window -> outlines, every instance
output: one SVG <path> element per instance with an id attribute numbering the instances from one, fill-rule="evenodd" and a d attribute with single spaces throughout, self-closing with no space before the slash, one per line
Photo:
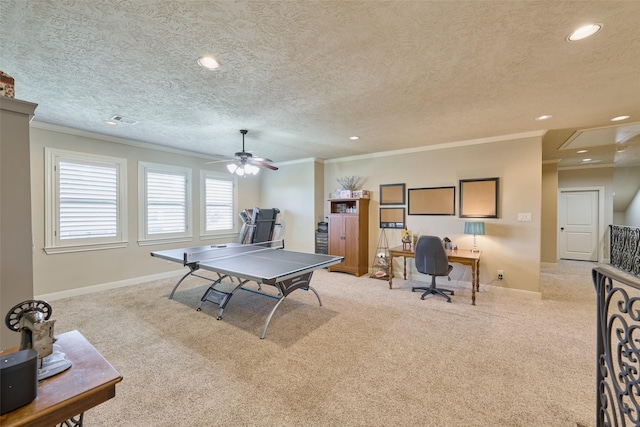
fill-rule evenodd
<path id="1" fill-rule="evenodd" d="M 215 236 L 228 235 L 236 232 L 236 184 L 236 178 L 228 174 L 222 174 L 203 170 L 201 173 L 201 236 Z"/>
<path id="2" fill-rule="evenodd" d="M 191 226 L 191 191 L 190 187 L 191 177 L 191 170 L 187 168 L 141 162 L 139 164 L 140 203 L 139 210 L 140 214 L 139 239 L 139 244 L 150 244 L 179 241 L 187 241 L 192 237 Z"/>
<path id="3" fill-rule="evenodd" d="M 127 243 L 126 202 L 126 159 L 117 158 L 53 149 L 45 148 L 45 178 L 46 182 L 45 205 L 46 215 L 45 234 L 45 253 L 55 253 L 125 247 Z"/>

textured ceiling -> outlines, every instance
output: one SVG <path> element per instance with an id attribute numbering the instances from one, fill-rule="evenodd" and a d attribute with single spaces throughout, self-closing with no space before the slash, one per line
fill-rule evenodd
<path id="1" fill-rule="evenodd" d="M 609 118 L 625 113 L 637 122 L 640 116 L 640 1 L 318 1 L 4 0 L 0 4 L 0 69 L 16 78 L 16 97 L 39 104 L 35 120 L 211 155 L 229 155 L 241 148 L 239 129 L 248 129 L 246 149 L 279 162 L 311 157 L 325 159 L 547 129 L 557 130 L 545 143 L 553 153 L 564 141 L 551 139 L 575 130 L 610 125 Z M 570 32 L 588 21 L 603 23 L 603 29 L 593 37 L 573 44 L 564 40 Z M 206 53 L 214 55 L 221 65 L 215 72 L 199 68 L 195 59 Z M 138 122 L 132 125 L 107 126 L 102 122 L 117 114 Z M 553 119 L 539 123 L 533 118 L 552 113 Z"/>

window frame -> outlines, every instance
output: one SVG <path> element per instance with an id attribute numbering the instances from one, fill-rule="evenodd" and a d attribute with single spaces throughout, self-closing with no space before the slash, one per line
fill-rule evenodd
<path id="1" fill-rule="evenodd" d="M 143 246 L 158 244 L 190 241 L 193 239 L 192 214 L 192 168 L 140 161 L 138 163 L 138 235 L 138 245 Z M 172 175 L 185 175 L 185 231 L 179 232 L 156 234 L 149 234 L 147 228 L 147 220 L 148 216 L 147 207 L 147 175 L 149 172 Z"/>
<path id="2" fill-rule="evenodd" d="M 200 170 L 200 235 L 201 239 L 209 239 L 235 236 L 238 232 L 238 224 L 239 222 L 237 217 L 238 193 L 237 177 L 233 175 L 206 170 Z M 207 231 L 207 217 L 206 213 L 207 207 L 206 191 L 207 189 L 206 180 L 210 179 L 228 181 L 232 183 L 232 229 L 214 231 Z"/>
<path id="3" fill-rule="evenodd" d="M 127 196 L 127 159 L 45 147 L 45 245 L 44 250 L 46 254 L 50 254 L 87 251 L 128 247 Z M 116 190 L 117 194 L 116 201 L 117 208 L 116 221 L 116 235 L 111 237 L 100 237 L 65 239 L 61 239 L 58 232 L 60 228 L 60 194 L 59 167 L 60 161 L 65 162 L 116 167 Z"/>

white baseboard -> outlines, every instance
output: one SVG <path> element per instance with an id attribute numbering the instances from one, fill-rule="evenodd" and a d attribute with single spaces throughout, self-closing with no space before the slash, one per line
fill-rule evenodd
<path id="1" fill-rule="evenodd" d="M 540 292 L 527 291 L 518 289 L 507 288 L 500 286 L 496 286 L 488 284 L 484 284 L 480 283 L 480 289 L 498 294 L 499 293 L 506 296 L 523 299 L 534 300 L 541 300 L 542 296 Z M 468 289 L 471 287 L 471 283 L 467 281 L 463 281 L 452 278 L 451 282 L 446 281 L 446 277 L 438 282 L 438 286 L 446 287 L 449 282 L 450 286 L 462 287 Z M 409 280 L 417 282 L 430 284 L 431 278 L 425 275 L 410 275 Z"/>
<path id="2" fill-rule="evenodd" d="M 38 295 L 33 298 L 47 301 L 51 301 L 82 295 L 128 286 L 134 285 L 151 281 L 156 280 L 184 275 L 185 271 L 185 269 L 145 276 L 113 282 L 78 288 L 45 294 Z"/>
<path id="3" fill-rule="evenodd" d="M 499 294 L 498 293 L 511 297 L 523 299 L 536 300 L 541 300 L 542 296 L 541 292 L 528 291 L 517 289 L 505 288 L 505 287 L 489 285 L 485 285 L 487 290 L 493 293 Z M 480 284 L 481 288 L 484 285 Z"/>

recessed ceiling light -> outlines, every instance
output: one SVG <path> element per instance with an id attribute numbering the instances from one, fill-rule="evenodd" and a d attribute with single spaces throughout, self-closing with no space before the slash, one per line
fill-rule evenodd
<path id="1" fill-rule="evenodd" d="M 583 162 L 588 162 L 592 160 L 591 158 L 586 158 L 581 161 Z"/>
<path id="2" fill-rule="evenodd" d="M 535 120 L 540 121 L 551 119 L 554 116 L 550 115 L 542 115 L 540 116 L 535 118 Z"/>
<path id="3" fill-rule="evenodd" d="M 618 153 L 622 153 L 626 151 L 626 149 L 622 148 L 623 149 L 618 149 L 617 151 Z"/>
<path id="4" fill-rule="evenodd" d="M 117 123 L 115 121 L 109 120 L 105 120 L 104 123 L 108 125 L 115 126 L 117 126 Z"/>
<path id="5" fill-rule="evenodd" d="M 357 136 L 354 136 L 350 137 L 350 140 L 357 140 L 360 138 Z"/>
<path id="6" fill-rule="evenodd" d="M 609 120 L 612 121 L 620 121 L 625 120 L 631 117 L 627 115 L 622 115 L 613 118 Z"/>
<path id="7" fill-rule="evenodd" d="M 200 56 L 197 61 L 199 65 L 205 68 L 212 70 L 219 68 L 219 64 L 213 57 L 209 56 Z"/>
<path id="8" fill-rule="evenodd" d="M 593 35 L 602 29 L 602 24 L 590 24 L 579 28 L 569 35 L 567 38 L 568 41 L 578 41 L 584 39 Z"/>
<path id="9" fill-rule="evenodd" d="M 580 154 L 588 152 L 588 150 L 583 150 L 585 149 L 577 151 L 577 154 Z"/>

